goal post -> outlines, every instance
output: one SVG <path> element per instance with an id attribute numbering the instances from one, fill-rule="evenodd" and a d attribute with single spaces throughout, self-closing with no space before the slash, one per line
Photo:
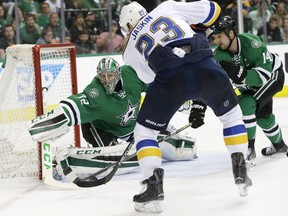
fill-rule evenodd
<path id="1" fill-rule="evenodd" d="M 51 110 L 63 99 L 78 92 L 77 87 L 76 60 L 76 55 L 75 46 L 71 44 L 39 45 L 20 44 L 11 46 L 6 49 L 6 62 L 5 67 L 0 75 L 0 178 L 7 178 L 23 176 L 37 176 L 42 180 L 41 153 L 40 144 L 32 140 L 28 130 L 28 122 L 33 118 Z M 69 146 L 80 147 L 80 133 L 79 126 L 70 127 L 69 133 L 50 143 L 54 150 L 58 147 Z"/>

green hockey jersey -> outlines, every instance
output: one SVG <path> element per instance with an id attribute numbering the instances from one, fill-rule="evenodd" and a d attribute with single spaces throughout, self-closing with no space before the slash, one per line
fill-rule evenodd
<path id="1" fill-rule="evenodd" d="M 247 71 L 247 76 L 242 85 L 234 84 L 240 91 L 251 90 L 255 92 L 262 86 L 266 84 L 270 79 L 274 71 L 278 69 L 281 65 L 281 61 L 279 57 L 275 54 L 268 51 L 267 46 L 263 43 L 262 39 L 255 35 L 246 33 L 237 35 L 238 45 L 238 53 L 234 55 L 227 50 L 223 50 L 219 47 L 216 48 L 214 52 L 215 57 L 218 62 L 223 61 L 231 62 L 238 66 L 243 66 Z"/>
<path id="2" fill-rule="evenodd" d="M 95 76 L 91 83 L 85 88 L 83 92 L 75 95 L 72 95 L 66 99 L 61 101 L 60 104 L 62 106 L 70 121 L 68 126 L 83 124 L 90 122 L 97 128 L 112 134 L 119 138 L 127 136 L 133 132 L 136 122 L 136 118 L 138 114 L 141 100 L 141 93 L 147 91 L 147 85 L 142 82 L 138 77 L 134 69 L 129 66 L 125 65 L 121 67 L 122 77 L 120 81 L 122 85 L 122 89 L 118 92 L 115 92 L 110 95 L 107 95 L 104 87 L 98 78 Z"/>

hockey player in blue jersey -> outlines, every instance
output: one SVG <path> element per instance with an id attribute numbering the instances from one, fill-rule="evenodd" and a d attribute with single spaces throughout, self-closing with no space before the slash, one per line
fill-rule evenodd
<path id="1" fill-rule="evenodd" d="M 126 35 L 127 43 L 123 53 L 123 59 L 125 63 L 131 65 L 137 72 L 140 79 L 149 85 L 145 100 L 137 118 L 137 122 L 134 132 L 138 159 L 143 175 L 143 192 L 133 197 L 135 211 L 154 213 L 160 213 L 162 209 L 159 201 L 164 200 L 163 181 L 164 171 L 161 167 L 161 151 L 156 140 L 157 134 L 163 129 L 180 106 L 187 100 L 193 100 L 189 121 L 192 123 L 192 127 L 196 128 L 204 124 L 204 117 L 207 104 L 212 109 L 223 125 L 223 138 L 228 151 L 231 155 L 235 184 L 239 185 L 239 191 L 241 196 L 247 195 L 247 188 L 253 184 L 247 174 L 245 159 L 247 155 L 247 133 L 242 118 L 242 114 L 236 96 L 226 73 L 215 61 L 207 39 L 203 33 L 196 33 L 199 31 L 203 32 L 217 20 L 221 11 L 219 5 L 212 1 L 181 2 L 165 1 L 149 13 L 138 2 L 133 2 L 122 8 L 119 21 L 122 31 Z"/>

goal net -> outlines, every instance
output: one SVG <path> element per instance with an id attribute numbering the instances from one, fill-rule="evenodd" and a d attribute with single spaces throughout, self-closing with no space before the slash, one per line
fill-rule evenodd
<path id="1" fill-rule="evenodd" d="M 65 98 L 72 94 L 77 93 L 76 65 L 75 48 L 72 44 L 58 44 L 54 45 L 15 45 L 7 48 L 6 53 L 6 64 L 0 76 L 0 178 L 37 176 L 41 179 L 41 173 L 40 144 L 32 140 L 28 131 L 28 122 L 33 118 L 53 109 L 58 104 L 60 100 Z M 77 127 L 70 128 L 70 132 L 56 141 L 51 143 L 54 148 L 66 146 L 79 146 L 79 128 Z"/>

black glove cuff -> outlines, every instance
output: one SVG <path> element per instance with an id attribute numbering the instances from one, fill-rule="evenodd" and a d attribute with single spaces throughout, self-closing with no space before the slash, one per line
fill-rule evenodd
<path id="1" fill-rule="evenodd" d="M 194 108 L 195 111 L 195 109 L 200 110 L 203 112 L 205 112 L 207 108 L 207 105 L 205 104 L 201 101 L 199 101 L 193 100 L 193 103 L 191 105 L 191 112 Z"/>

